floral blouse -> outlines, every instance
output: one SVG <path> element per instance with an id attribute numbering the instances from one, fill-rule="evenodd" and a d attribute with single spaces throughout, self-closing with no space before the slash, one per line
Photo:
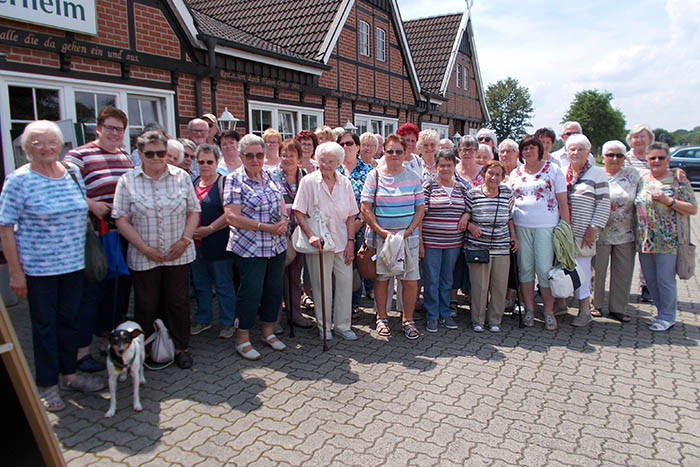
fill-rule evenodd
<path id="1" fill-rule="evenodd" d="M 640 179 L 639 172 L 634 168 L 630 166 L 624 166 L 617 173 L 612 176 L 608 176 L 611 203 L 610 214 L 606 227 L 601 231 L 598 242 L 604 245 L 618 245 L 635 241 L 636 218 L 635 217 L 635 199 L 637 191 L 637 186 Z"/>
<path id="2" fill-rule="evenodd" d="M 350 174 L 346 174 L 342 164 L 338 166 L 337 171 L 341 174 L 345 175 L 350 179 L 351 184 L 358 208 L 358 210 L 361 204 L 360 201 L 362 192 L 367 174 L 374 168 L 369 164 L 358 158 L 356 166 Z"/>
<path id="3" fill-rule="evenodd" d="M 654 179 L 649 172 L 642 175 L 637 189 L 635 201 L 637 217 L 637 248 L 642 253 L 670 254 L 674 256 L 677 252 L 678 236 L 678 221 L 682 216 L 672 209 L 658 202 L 651 201 L 651 192 L 656 189 L 662 190 L 668 196 L 697 205 L 691 185 L 687 180 L 683 183 L 675 184 L 673 175 L 668 176 L 661 180 Z"/>
<path id="4" fill-rule="evenodd" d="M 530 174 L 525 171 L 524 166 L 515 168 L 509 176 L 508 185 L 512 190 L 515 203 L 513 216 L 515 225 L 530 228 L 548 228 L 555 227 L 559 221 L 559 207 L 555 194 L 567 192 L 565 176 L 561 170 L 548 159 L 537 173 Z"/>

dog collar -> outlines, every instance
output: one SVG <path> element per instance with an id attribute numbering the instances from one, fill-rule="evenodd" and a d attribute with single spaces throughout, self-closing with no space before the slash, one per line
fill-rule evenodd
<path id="1" fill-rule="evenodd" d="M 108 356 L 109 360 L 114 364 L 114 366 L 121 370 L 130 367 L 134 360 L 136 356 L 135 353 L 131 360 L 127 363 L 123 363 L 123 362 L 114 352 L 112 348 L 111 347 Z"/>

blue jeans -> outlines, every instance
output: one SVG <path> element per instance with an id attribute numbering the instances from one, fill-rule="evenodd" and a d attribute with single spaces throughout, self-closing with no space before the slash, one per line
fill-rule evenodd
<path id="1" fill-rule="evenodd" d="M 450 292 L 452 288 L 453 280 L 453 273 L 457 260 L 461 252 L 461 247 L 449 248 L 435 248 L 425 247 L 425 255 L 422 261 L 423 269 L 424 303 L 427 313 L 427 320 L 436 320 L 439 318 L 446 318 L 450 316 Z"/>
<path id="2" fill-rule="evenodd" d="M 464 254 L 460 252 L 457 257 L 454 267 L 453 278 L 453 283 L 452 288 L 456 290 L 457 289 L 461 289 L 465 293 L 471 290 L 471 286 L 469 274 L 469 269 L 465 259 Z"/>
<path id="3" fill-rule="evenodd" d="M 639 258 L 643 273 L 646 280 L 647 286 L 657 309 L 658 319 L 670 322 L 674 322 L 676 318 L 677 300 L 676 273 L 676 255 L 644 253 L 640 252 Z"/>
<path id="4" fill-rule="evenodd" d="M 82 292 L 84 269 L 76 272 L 51 276 L 26 276 L 28 293 L 28 298 L 32 327 L 33 345 L 36 373 L 36 384 L 40 387 L 48 387 L 58 384 L 58 374 L 70 375 L 75 373 L 79 333 L 79 309 Z"/>
<path id="5" fill-rule="evenodd" d="M 240 283 L 237 293 L 237 319 L 239 323 L 238 327 L 242 330 L 248 330 L 252 328 L 258 314 L 262 323 L 275 323 L 282 300 L 283 287 L 282 282 L 285 252 L 272 257 L 244 257 L 234 254 L 234 263 L 240 277 Z"/>
<path id="6" fill-rule="evenodd" d="M 236 295 L 233 283 L 233 258 L 214 261 L 210 261 L 203 258 L 198 249 L 195 261 L 190 266 L 198 309 L 195 315 L 195 322 L 201 324 L 210 323 L 212 319 L 212 302 L 211 285 L 214 284 L 219 306 L 219 319 L 222 326 L 232 326 L 235 318 L 236 304 Z"/>

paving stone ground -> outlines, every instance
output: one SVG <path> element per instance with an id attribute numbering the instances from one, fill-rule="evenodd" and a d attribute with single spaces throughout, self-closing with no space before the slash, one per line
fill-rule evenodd
<path id="1" fill-rule="evenodd" d="M 423 332 L 418 341 L 407 341 L 401 333 L 398 313 L 390 318 L 394 336 L 386 340 L 375 335 L 369 301 L 361 318 L 352 323 L 360 339 L 354 343 L 335 339 L 325 353 L 316 332 L 299 329 L 295 338 L 282 337 L 290 348 L 281 354 L 259 345 L 259 333 L 251 333 L 264 358 L 248 363 L 235 354 L 232 340 L 218 340 L 218 326 L 192 338 L 191 347 L 195 364 L 192 370 L 169 369 L 146 373 L 147 383 L 141 387 L 142 413 L 132 411 L 130 383 L 119 384 L 117 415 L 111 419 L 102 418 L 109 405 L 107 390 L 99 394 L 66 394 L 67 410 L 49 416 L 69 466 L 98 465 L 393 465 L 522 465 L 526 466 L 665 465 L 700 465 L 700 347 L 700 292 L 698 277 L 679 283 L 679 323 L 667 333 L 650 333 L 644 319 L 652 316 L 653 306 L 638 303 L 638 284 L 634 284 L 629 311 L 635 317 L 626 325 L 602 318 L 585 328 L 572 328 L 569 317 L 561 320 L 557 332 L 546 332 L 540 320 L 534 328 L 518 329 L 517 322 L 505 317 L 503 332 L 476 334 L 470 330 L 468 306 L 462 306 L 458 318 L 459 330 L 440 329 L 436 335 Z M 8 309 L 28 360 L 32 361 L 30 325 L 25 303 Z M 425 315 L 418 313 L 418 326 L 424 331 Z M 700 232 L 700 215 L 693 218 L 695 232 Z"/>

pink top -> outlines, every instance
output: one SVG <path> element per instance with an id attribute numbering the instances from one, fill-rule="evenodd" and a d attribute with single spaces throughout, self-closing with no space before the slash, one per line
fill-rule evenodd
<path id="1" fill-rule="evenodd" d="M 330 220 L 329 230 L 336 247 L 334 252 L 338 253 L 343 252 L 348 241 L 346 221 L 349 216 L 356 216 L 359 212 L 350 180 L 345 176 L 335 172 L 336 180 L 332 193 L 328 190 L 328 185 L 323 181 L 321 172 L 317 170 L 301 179 L 293 205 L 294 210 L 310 215 L 317 203 L 322 212 L 328 216 Z M 314 197 L 318 193 L 319 199 L 315 202 Z M 313 184 L 317 184 L 319 190 L 315 190 Z"/>

